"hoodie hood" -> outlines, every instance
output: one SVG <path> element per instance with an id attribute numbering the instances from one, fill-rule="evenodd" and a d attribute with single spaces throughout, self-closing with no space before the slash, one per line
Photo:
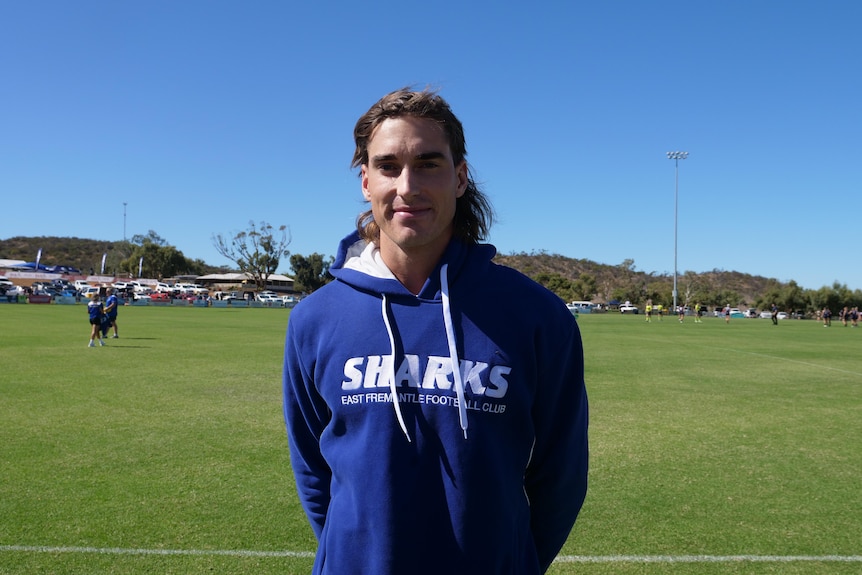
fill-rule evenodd
<path id="1" fill-rule="evenodd" d="M 402 285 L 384 263 L 376 246 L 360 238 L 358 232 L 353 232 L 340 242 L 335 260 L 329 271 L 337 279 L 360 290 L 397 297 L 417 298 L 421 300 L 441 300 L 439 276 L 442 265 L 449 264 L 449 282 L 461 281 L 461 275 L 476 271 L 483 266 L 488 264 L 496 254 L 496 250 L 492 245 L 486 244 L 469 245 L 454 239 L 449 244 L 435 270 L 430 276 L 418 295 L 414 295 Z"/>
<path id="2" fill-rule="evenodd" d="M 465 392 L 459 357 L 453 319 L 453 303 L 450 297 L 450 285 L 475 273 L 481 273 L 481 267 L 488 264 L 496 253 L 496 249 L 488 244 L 468 245 L 453 238 L 435 269 L 429 277 L 418 295 L 414 295 L 401 284 L 384 262 L 377 247 L 360 238 L 358 232 L 354 232 L 341 241 L 335 261 L 329 272 L 338 280 L 348 284 L 357 289 L 378 295 L 381 299 L 381 315 L 390 343 L 389 379 L 395 413 L 401 429 L 408 441 L 412 441 L 403 418 L 399 401 L 394 374 L 397 345 L 390 304 L 393 299 L 408 298 L 441 303 L 441 319 L 444 325 L 447 339 L 449 356 L 453 366 L 453 382 L 458 402 L 460 427 L 466 440 L 468 424 Z"/>

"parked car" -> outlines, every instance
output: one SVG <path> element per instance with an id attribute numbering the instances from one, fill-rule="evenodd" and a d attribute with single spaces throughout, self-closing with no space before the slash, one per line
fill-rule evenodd
<path id="1" fill-rule="evenodd" d="M 619 307 L 620 313 L 627 313 L 638 314 L 639 310 L 637 306 L 632 305 L 631 303 L 627 301 Z"/>
<path id="2" fill-rule="evenodd" d="M 179 292 L 179 290 L 173 286 L 163 282 L 157 282 L 154 289 L 155 292 L 169 294 L 174 294 Z"/>
<path id="3" fill-rule="evenodd" d="M 212 294 L 212 299 L 217 300 L 229 302 L 238 299 L 235 291 L 230 293 L 222 291 L 217 291 Z"/>
<path id="4" fill-rule="evenodd" d="M 171 294 L 163 292 L 152 292 L 149 296 L 151 302 L 171 302 Z"/>
<path id="5" fill-rule="evenodd" d="M 4 288 L 6 297 L 16 297 L 21 295 L 25 295 L 26 292 L 25 289 L 20 286 L 13 285 L 12 287 L 7 289 L 4 287 L 0 289 L 0 293 L 3 293 Z"/>
<path id="6" fill-rule="evenodd" d="M 98 295 L 100 292 L 100 287 L 89 286 L 81 290 L 81 296 L 90 299 L 95 295 Z"/>
<path id="7" fill-rule="evenodd" d="M 777 319 L 781 320 L 788 319 L 789 315 L 785 312 L 779 312 L 777 315 Z"/>
<path id="8" fill-rule="evenodd" d="M 256 300 L 263 303 L 267 303 L 271 304 L 276 303 L 280 303 L 282 302 L 281 298 L 277 296 L 274 292 L 261 292 L 256 295 Z"/>
<path id="9" fill-rule="evenodd" d="M 770 311 L 765 310 L 760 312 L 759 317 L 763 319 L 771 319 L 772 315 Z"/>
<path id="10" fill-rule="evenodd" d="M 593 303 L 586 301 L 573 301 L 569 303 L 568 302 L 567 307 L 571 313 L 575 314 L 584 313 L 591 313 L 594 307 Z"/>

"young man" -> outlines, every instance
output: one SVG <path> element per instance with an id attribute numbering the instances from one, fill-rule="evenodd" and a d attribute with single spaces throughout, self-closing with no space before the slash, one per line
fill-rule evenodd
<path id="1" fill-rule="evenodd" d="M 113 327 L 113 334 L 112 338 L 118 338 L 117 316 L 118 314 L 118 299 L 114 292 L 114 288 L 108 288 L 106 293 L 108 295 L 105 308 L 105 313 L 109 323 L 109 327 Z M 105 336 L 107 335 L 107 329 L 106 331 Z"/>
<path id="2" fill-rule="evenodd" d="M 536 574 L 545 572 L 567 538 L 584 501 L 587 485 L 587 406 L 581 341 L 577 323 L 561 299 L 516 271 L 491 263 L 495 248 L 481 244 L 492 218 L 490 204 L 474 183 L 467 164 L 463 128 L 445 101 L 435 93 L 400 90 L 383 97 L 356 123 L 353 165 L 361 169 L 361 189 L 371 209 L 359 216 L 356 231 L 341 242 L 331 273 L 337 279 L 303 300 L 292 310 L 287 332 L 284 371 L 284 410 L 298 494 L 319 543 L 313 574 Z"/>

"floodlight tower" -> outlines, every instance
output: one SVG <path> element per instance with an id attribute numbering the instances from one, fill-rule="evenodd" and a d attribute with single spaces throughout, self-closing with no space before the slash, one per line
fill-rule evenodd
<path id="1" fill-rule="evenodd" d="M 677 276 L 678 278 L 677 263 L 678 219 L 678 178 L 679 160 L 684 160 L 688 157 L 688 152 L 673 151 L 675 152 L 667 152 L 667 158 L 675 161 L 675 183 L 674 206 L 674 266 L 673 289 L 673 313 L 677 313 L 678 301 Z"/>
<path id="2" fill-rule="evenodd" d="M 124 226 L 123 239 L 124 243 L 126 240 L 126 210 L 127 202 L 123 202 L 124 210 L 124 215 L 123 213 L 124 219 L 124 221 L 123 228 Z"/>

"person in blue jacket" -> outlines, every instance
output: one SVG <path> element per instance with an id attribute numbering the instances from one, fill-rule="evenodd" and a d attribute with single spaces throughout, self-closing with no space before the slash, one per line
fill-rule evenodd
<path id="1" fill-rule="evenodd" d="M 91 327 L 90 339 L 87 347 L 95 347 L 95 341 L 97 337 L 100 345 L 104 347 L 105 343 L 102 337 L 102 332 L 101 327 L 104 314 L 104 306 L 100 298 L 99 294 L 94 294 L 88 303 L 87 307 L 88 313 L 89 323 Z"/>
<path id="2" fill-rule="evenodd" d="M 463 127 L 444 99 L 434 92 L 402 89 L 384 96 L 356 122 L 353 166 L 360 168 L 361 190 L 371 208 L 357 218 L 357 230 L 342 240 L 330 272 L 336 279 L 297 304 L 289 318 L 284 355 L 283 402 L 291 459 L 299 496 L 318 542 L 313 573 L 343 575 L 544 574 L 567 539 L 586 497 L 588 461 L 588 410 L 581 340 L 576 320 L 560 298 L 518 272 L 494 263 L 495 247 L 482 243 L 493 218 L 490 203 L 474 182 L 467 164 Z"/>
<path id="3" fill-rule="evenodd" d="M 107 328 L 104 331 L 103 335 L 107 336 L 108 328 L 113 327 L 113 334 L 112 338 L 118 338 L 117 315 L 118 317 L 118 299 L 113 288 L 107 288 L 107 298 L 105 308 L 105 312 L 108 322 Z"/>

